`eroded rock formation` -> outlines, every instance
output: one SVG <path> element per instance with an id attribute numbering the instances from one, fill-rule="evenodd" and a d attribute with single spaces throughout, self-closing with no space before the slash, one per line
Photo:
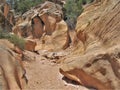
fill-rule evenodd
<path id="1" fill-rule="evenodd" d="M 65 76 L 80 83 L 81 84 L 88 87 L 92 87 L 97 89 L 100 90 L 108 89 L 114 90 L 118 90 L 120 87 L 120 72 L 119 74 L 120 66 L 120 58 L 119 54 L 120 52 L 120 46 L 119 48 L 120 42 L 120 29 L 120 16 L 120 1 L 118 0 L 100 0 L 98 1 L 94 2 L 94 3 L 85 7 L 84 12 L 78 17 L 76 31 L 77 38 L 75 39 L 77 43 L 75 49 L 69 57 L 64 62 L 65 64 L 60 68 L 60 72 Z"/>
<path id="2" fill-rule="evenodd" d="M 52 3 L 53 2 L 46 1 L 46 2 L 33 8 L 27 12 L 23 14 L 21 18 L 16 22 L 16 26 L 14 26 L 13 31 L 16 34 L 21 37 L 29 38 L 34 39 L 39 39 L 41 40 L 37 40 L 37 45 L 35 50 L 39 50 L 43 49 L 48 50 L 55 50 L 66 49 L 70 44 L 70 37 L 68 32 L 68 28 L 66 22 L 62 19 L 63 17 L 62 7 L 60 5 Z"/>
<path id="3" fill-rule="evenodd" d="M 25 88 L 26 82 L 27 84 L 27 79 L 25 75 L 26 75 L 26 72 L 21 60 L 17 54 L 18 53 L 13 52 L 12 48 L 13 49 L 14 49 L 14 45 L 9 42 L 6 40 L 0 40 L 0 73 L 1 73 L 0 77 L 2 77 L 2 81 L 0 78 L 0 82 L 2 82 L 0 84 L 2 84 L 2 89 L 6 90 L 10 89 L 8 90 L 14 90 L 12 89 L 16 90 L 14 89 L 20 90 L 24 88 Z"/>
<path id="4" fill-rule="evenodd" d="M 74 40 L 71 47 L 65 52 L 70 52 L 65 55 L 58 54 L 54 53 L 61 50 L 61 49 L 65 49 L 70 46 L 71 40 L 68 30 L 68 27 L 66 23 L 62 18 L 63 18 L 62 7 L 58 5 L 48 1 L 41 5 L 38 5 L 22 15 L 21 17 L 17 18 L 16 19 L 16 25 L 13 23 L 14 19 L 13 14 L 9 12 L 10 7 L 6 4 L 2 6 L 0 13 L 0 25 L 2 29 L 11 30 L 11 27 L 14 26 L 12 31 L 20 37 L 22 37 L 27 38 L 25 44 L 25 49 L 31 51 L 35 51 L 39 56 L 39 50 L 46 50 L 47 54 L 42 55 L 48 59 L 59 59 L 58 63 L 62 62 L 63 65 L 59 69 L 61 74 L 70 79 L 76 81 L 80 84 L 89 88 L 94 88 L 100 90 L 118 90 L 120 87 L 120 46 L 119 48 L 120 42 L 120 29 L 120 16 L 120 1 L 118 0 L 96 0 L 91 4 L 86 6 L 83 13 L 78 17 L 75 37 L 72 36 L 72 40 Z M 9 61 L 8 56 L 13 58 L 11 60 L 13 64 L 11 64 L 15 67 L 17 62 L 11 53 L 13 53 L 13 51 L 4 49 L 0 50 L 4 52 L 0 54 L 2 58 L 6 58 L 3 64 L 7 63 L 5 61 Z M 15 88 L 13 87 L 21 88 L 20 84 L 18 84 L 19 80 L 18 83 L 14 82 L 16 78 L 13 77 L 14 80 L 12 80 L 9 86 L 13 88 Z M 11 48 L 18 53 L 23 54 L 23 52 L 13 46 L 7 46 L 5 47 Z M 31 52 L 27 52 L 23 55 L 26 55 L 25 60 L 26 58 L 28 59 Z M 30 55 L 33 60 L 37 58 L 33 55 Z M 15 72 L 19 73 L 19 70 L 16 70 Z M 64 60 L 59 57 L 63 57 L 64 55 Z M 8 81 L 9 79 L 12 76 L 8 76 Z M 15 86 L 11 84 L 11 83 L 15 83 Z M 50 52 L 49 54 L 47 50 L 51 51 Z M 4 60 L 0 58 L 2 62 Z M 4 69 L 3 72 L 7 72 Z M 5 24 L 8 22 L 10 24 Z M 0 65 L 2 67 L 3 67 L 1 63 Z M 11 69 L 11 65 L 10 65 L 7 65 L 10 66 Z M 13 72 L 15 71 L 13 70 L 11 71 Z M 3 43 L 6 45 L 8 44 Z M 14 75 L 13 73 L 11 74 Z M 21 75 L 24 73 L 20 74 Z"/>

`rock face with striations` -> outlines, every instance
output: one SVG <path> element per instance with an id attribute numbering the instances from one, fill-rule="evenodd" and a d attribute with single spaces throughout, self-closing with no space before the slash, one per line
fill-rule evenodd
<path id="1" fill-rule="evenodd" d="M 120 87 L 120 8 L 120 0 L 96 0 L 96 2 L 94 2 L 90 5 L 86 6 L 83 13 L 78 17 L 76 29 L 76 41 L 77 45 L 76 43 L 77 50 L 76 48 L 64 62 L 64 65 L 61 66 L 60 71 L 62 74 L 70 79 L 74 80 L 87 87 L 90 87 L 95 88 L 99 90 L 118 90 Z"/>
<path id="2" fill-rule="evenodd" d="M 9 42 L 10 41 L 4 39 L 0 39 L 0 83 L 1 89 L 6 90 L 16 90 L 25 89 L 26 83 L 27 85 L 26 71 L 21 60 L 21 57 L 19 57 L 19 54 L 14 52 L 15 49 L 13 44 Z"/>
<path id="3" fill-rule="evenodd" d="M 13 30 L 13 32 L 21 37 L 29 38 L 27 37 L 32 36 L 31 38 L 36 40 L 37 38 L 37 46 L 35 50 L 39 50 L 43 49 L 48 50 L 56 50 L 65 49 L 69 46 L 70 42 L 70 37 L 68 32 L 68 28 L 66 22 L 62 19 L 63 17 L 62 7 L 60 5 L 47 1 L 46 2 L 42 4 L 32 8 L 32 9 L 27 12 L 23 14 L 22 18 L 17 21 L 16 23 L 17 23 Z"/>

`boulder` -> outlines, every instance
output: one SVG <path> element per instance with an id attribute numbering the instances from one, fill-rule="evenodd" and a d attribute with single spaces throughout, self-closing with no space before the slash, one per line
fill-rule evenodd
<path id="1" fill-rule="evenodd" d="M 67 49 L 65 48 L 69 47 L 71 41 L 68 31 L 68 27 L 65 21 L 63 19 L 61 22 L 57 23 L 56 28 L 52 35 L 52 42 L 54 46 L 54 48 L 59 49 L 57 50 L 62 49 Z M 59 47 L 58 48 L 58 46 L 59 46 Z"/>
<path id="2" fill-rule="evenodd" d="M 44 31 L 43 32 L 44 24 L 40 17 L 38 16 L 36 16 L 32 18 L 32 28 L 33 38 L 41 38 L 42 35 Z"/>
<path id="3" fill-rule="evenodd" d="M 42 3 L 39 13 L 40 18 L 42 19 L 45 24 L 45 31 L 47 35 L 51 35 L 54 30 L 55 30 L 56 24 L 58 22 L 62 20 L 63 13 L 62 12 L 62 7 L 57 4 L 51 3 L 53 2 L 46 1 L 43 5 Z"/>
<path id="4" fill-rule="evenodd" d="M 68 47 L 69 47 L 71 40 L 68 32 L 68 28 L 67 25 L 63 19 L 62 21 L 61 21 L 57 23 L 56 22 L 56 27 L 54 32 L 53 32 L 51 36 L 45 34 L 42 36 L 40 41 L 39 42 L 38 44 L 37 42 L 36 50 L 42 50 L 40 49 L 56 51 L 60 50 L 65 49 Z"/>
<path id="5" fill-rule="evenodd" d="M 52 33 L 55 29 L 54 27 L 56 26 L 55 23 L 56 25 L 56 20 L 48 15 L 49 14 L 44 13 L 46 14 L 41 15 L 40 17 L 44 23 L 45 25 L 45 30 L 43 31 L 45 31 L 47 35 L 51 35 Z"/>
<path id="6" fill-rule="evenodd" d="M 47 1 L 46 2 L 35 7 L 31 8 L 32 9 L 28 11 L 21 16 L 23 17 L 16 17 L 16 25 L 13 30 L 14 33 L 18 33 L 19 31 L 20 36 L 24 37 L 23 36 L 22 34 L 21 36 L 21 31 L 27 31 L 29 28 L 29 31 L 32 32 L 32 35 L 34 39 L 40 39 L 43 33 L 46 33 L 46 35 L 53 35 L 51 34 L 55 31 L 56 25 L 57 23 L 61 21 L 63 17 L 62 8 L 60 5 Z M 29 32 L 23 32 L 23 34 L 28 34 Z M 23 25 L 24 22 L 25 23 L 26 28 Z M 25 28 L 25 30 L 21 30 L 23 26 L 23 28 Z"/>
<path id="7" fill-rule="evenodd" d="M 36 42 L 34 40 L 26 39 L 25 46 L 25 50 L 31 51 L 35 51 Z"/>
<path id="8" fill-rule="evenodd" d="M 69 47 L 71 41 L 70 36 L 68 32 L 68 28 L 66 22 L 61 18 L 63 18 L 62 7 L 60 5 L 47 1 L 46 2 L 42 4 L 32 8 L 21 16 L 15 17 L 16 23 L 16 25 L 11 29 L 13 29 L 12 32 L 20 37 L 29 38 L 29 39 L 33 39 L 32 41 L 36 40 L 35 41 L 37 45 L 38 46 L 36 46 L 33 41 L 33 44 L 29 49 L 26 47 L 27 46 L 30 46 L 27 41 L 27 45 L 25 46 L 26 48 L 26 49 L 31 51 L 44 49 L 47 50 L 54 50 L 67 49 L 65 48 Z M 12 13 L 9 18 L 13 26 L 12 19 Z M 59 44 L 59 48 L 58 46 Z M 34 48 L 35 46 L 35 50 Z"/>

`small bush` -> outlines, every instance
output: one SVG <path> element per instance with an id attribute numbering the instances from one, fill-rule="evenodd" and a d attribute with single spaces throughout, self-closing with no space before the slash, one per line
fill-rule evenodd
<path id="1" fill-rule="evenodd" d="M 21 49 L 23 50 L 25 45 L 25 40 L 22 38 L 20 38 L 16 35 L 15 35 L 1 31 L 0 32 L 0 39 L 6 39 L 10 41 L 12 43 L 17 46 Z"/>
<path id="2" fill-rule="evenodd" d="M 9 39 L 8 40 L 13 43 L 21 49 L 23 50 L 25 45 L 25 40 L 22 38 L 17 37 L 19 36 L 14 35 L 10 35 Z"/>
<path id="3" fill-rule="evenodd" d="M 65 16 L 64 20 L 65 19 L 67 23 L 70 28 L 70 29 L 74 29 L 76 25 L 76 21 L 78 16 L 82 13 L 83 9 L 83 7 L 82 6 L 88 3 L 90 3 L 94 1 L 95 0 L 66 0 L 66 3 L 64 7 Z"/>
<path id="4" fill-rule="evenodd" d="M 30 9 L 32 7 L 42 2 L 43 1 L 45 0 L 20 0 L 22 1 L 17 1 L 15 5 L 14 6 L 14 10 L 15 8 L 16 12 L 19 12 L 23 14 L 24 13 Z"/>
<path id="5" fill-rule="evenodd" d="M 81 14 L 83 10 L 82 5 L 82 4 L 81 0 L 75 1 L 77 0 L 67 0 L 65 6 L 64 7 L 66 11 L 65 13 L 67 20 L 66 21 L 71 29 L 74 29 L 75 27 L 77 17 Z"/>

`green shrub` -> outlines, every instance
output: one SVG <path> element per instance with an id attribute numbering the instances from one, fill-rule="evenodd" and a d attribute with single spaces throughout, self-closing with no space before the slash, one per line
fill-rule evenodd
<path id="1" fill-rule="evenodd" d="M 83 9 L 83 7 L 82 6 L 88 3 L 90 3 L 94 0 L 67 0 L 65 6 L 64 5 L 65 18 L 67 23 L 70 28 L 70 29 L 74 29 L 76 24 L 77 17 L 82 13 Z"/>
<path id="2" fill-rule="evenodd" d="M 65 14 L 67 19 L 66 21 L 71 29 L 75 28 L 76 20 L 77 18 L 81 13 L 83 11 L 82 4 L 81 0 L 75 1 L 77 0 L 67 0 L 65 6 L 64 7 L 66 11 L 65 10 Z"/>
<path id="3" fill-rule="evenodd" d="M 7 39 L 8 40 L 12 43 L 17 46 L 21 49 L 23 50 L 25 45 L 25 40 L 22 38 L 20 38 L 16 35 L 8 33 L 1 31 L 0 32 L 0 39 Z"/>
<path id="4" fill-rule="evenodd" d="M 14 6 L 14 10 L 15 8 L 16 12 L 19 12 L 23 14 L 24 13 L 32 7 L 35 6 L 45 0 L 19 0 L 21 1 L 16 1 Z"/>
<path id="5" fill-rule="evenodd" d="M 10 38 L 9 36 L 8 40 L 17 46 L 21 49 L 23 50 L 25 45 L 25 40 L 22 38 L 20 38 L 16 35 L 10 35 Z"/>

